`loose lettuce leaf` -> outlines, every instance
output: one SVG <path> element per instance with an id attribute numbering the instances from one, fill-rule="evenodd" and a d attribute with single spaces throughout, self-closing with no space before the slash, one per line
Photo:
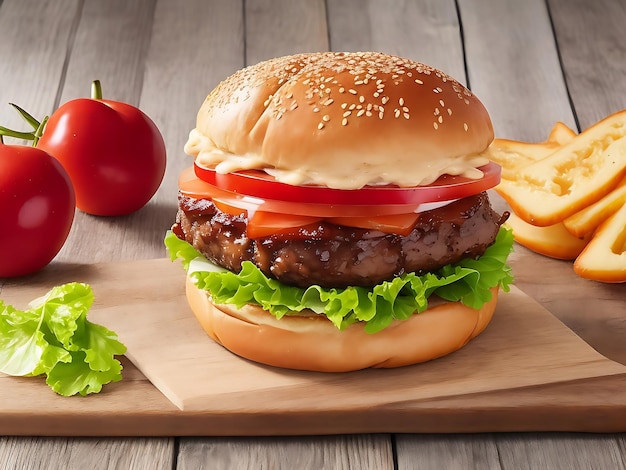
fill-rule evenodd
<path id="1" fill-rule="evenodd" d="M 15 376 L 34 376 L 46 374 L 49 387 L 63 396 L 84 395 L 101 391 L 103 385 L 121 380 L 122 364 L 113 356 L 124 354 L 127 348 L 118 341 L 116 334 L 102 326 L 89 322 L 86 317 L 94 299 L 91 287 L 83 283 L 68 283 L 54 288 L 42 297 L 32 301 L 27 310 L 21 311 L 0 301 L 0 372 Z"/>
<path id="2" fill-rule="evenodd" d="M 366 331 L 372 334 L 389 326 L 394 319 L 403 319 L 427 309 L 429 296 L 436 295 L 449 301 L 459 301 L 473 308 L 479 308 L 492 298 L 491 288 L 498 286 L 506 292 L 513 281 L 510 267 L 506 263 L 513 246 L 513 236 L 510 230 L 501 228 L 494 242 L 480 258 L 464 260 L 456 264 L 446 266 L 437 272 L 420 275 L 409 273 L 381 283 L 371 288 L 357 287 L 337 288 L 325 288 L 315 285 L 305 289 L 286 285 L 265 276 L 253 263 L 246 261 L 242 263 L 242 270 L 238 274 L 219 268 L 205 260 L 203 256 L 188 243 L 179 239 L 170 231 L 166 234 L 165 243 L 172 260 L 180 259 L 185 269 L 199 288 L 209 291 L 214 302 L 234 305 L 239 308 L 250 303 L 257 304 L 278 318 L 305 309 L 326 315 L 340 330 L 355 322 L 364 322 Z"/>

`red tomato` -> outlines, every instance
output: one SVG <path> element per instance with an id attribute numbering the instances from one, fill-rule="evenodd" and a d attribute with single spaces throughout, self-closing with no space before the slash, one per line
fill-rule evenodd
<path id="1" fill-rule="evenodd" d="M 69 176 L 59 162 L 41 149 L 23 146 L 5 145 L 0 143 L 0 277 L 10 277 L 26 275 L 38 271 L 49 263 L 61 249 L 70 231 L 75 211 L 75 194 Z"/>
<path id="2" fill-rule="evenodd" d="M 369 186 L 355 190 L 343 190 L 311 185 L 297 186 L 276 182 L 274 178 L 262 171 L 255 170 L 221 174 L 194 163 L 194 171 L 199 178 L 221 189 L 241 194 L 263 198 L 303 203 L 342 205 L 354 205 L 417 204 L 458 199 L 476 194 L 496 186 L 500 182 L 501 167 L 492 162 L 480 168 L 485 175 L 479 179 L 471 179 L 460 176 L 443 175 L 432 184 L 425 186 L 408 187 L 386 186 Z"/>
<path id="3" fill-rule="evenodd" d="M 143 207 L 157 191 L 163 178 L 166 164 L 166 151 L 162 135 L 151 119 L 139 109 L 126 103 L 100 99 L 80 98 L 65 103 L 50 116 L 37 147 L 49 153 L 59 160 L 70 176 L 75 188 L 77 207 L 86 213 L 103 216 L 127 215 Z"/>

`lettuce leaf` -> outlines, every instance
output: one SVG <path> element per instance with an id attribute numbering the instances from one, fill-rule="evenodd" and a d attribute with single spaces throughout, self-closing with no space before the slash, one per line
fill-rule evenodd
<path id="1" fill-rule="evenodd" d="M 26 311 L 18 310 L 0 300 L 0 372 L 15 376 L 36 376 L 45 374 L 47 384 L 60 395 L 69 396 L 77 394 L 84 395 L 100 392 L 103 385 L 121 380 L 121 363 L 113 356 L 125 354 L 127 348 L 118 341 L 116 334 L 102 326 L 88 321 L 86 317 L 94 299 L 91 287 L 83 283 L 68 283 L 54 288 L 42 297 L 32 301 Z"/>
<path id="2" fill-rule="evenodd" d="M 251 262 L 243 261 L 241 272 L 237 274 L 218 267 L 208 261 L 188 243 L 179 239 L 170 231 L 166 234 L 165 243 L 172 261 L 180 259 L 185 269 L 199 288 L 209 291 L 214 302 L 234 305 L 238 308 L 250 303 L 257 304 L 278 318 L 305 309 L 326 315 L 340 330 L 355 322 L 364 322 L 366 332 L 374 333 L 388 327 L 394 319 L 406 319 L 427 309 L 429 296 L 436 295 L 449 301 L 458 301 L 473 308 L 479 308 L 492 298 L 491 288 L 498 286 L 506 292 L 513 281 L 511 269 L 506 262 L 513 246 L 513 236 L 510 230 L 501 228 L 494 242 L 480 258 L 464 260 L 453 265 L 446 266 L 437 272 L 420 275 L 409 273 L 381 283 L 371 288 L 358 287 L 336 288 L 325 288 L 315 285 L 305 288 L 289 286 L 267 277 Z"/>

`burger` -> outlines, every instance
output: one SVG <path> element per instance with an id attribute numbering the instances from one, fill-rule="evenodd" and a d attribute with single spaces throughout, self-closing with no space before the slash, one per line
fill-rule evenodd
<path id="1" fill-rule="evenodd" d="M 494 212 L 486 192 L 500 181 L 500 168 L 482 155 L 494 138 L 490 115 L 474 94 L 444 72 L 415 61 L 381 53 L 326 53 L 301 54 L 272 59 L 240 70 L 220 83 L 202 103 L 184 151 L 195 160 L 179 177 L 178 213 L 165 241 L 172 259 L 180 259 L 187 272 L 186 296 L 192 311 L 207 334 L 233 353 L 256 362 L 284 368 L 330 372 L 349 371 L 372 367 L 391 368 L 423 362 L 457 351 L 486 328 L 493 315 L 499 291 L 507 289 L 513 278 L 506 261 L 513 242 L 512 234 L 501 226 L 508 215 Z"/>

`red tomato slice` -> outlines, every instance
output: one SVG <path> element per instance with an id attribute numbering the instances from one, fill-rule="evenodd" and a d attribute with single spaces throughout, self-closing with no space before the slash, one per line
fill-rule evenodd
<path id="1" fill-rule="evenodd" d="M 413 228 L 420 214 L 412 213 L 406 214 L 396 214 L 373 217 L 337 217 L 327 218 L 328 221 L 334 224 L 380 231 L 386 233 L 393 233 L 401 235 L 408 235 Z"/>
<path id="2" fill-rule="evenodd" d="M 277 182 L 274 178 L 262 171 L 252 170 L 222 174 L 194 163 L 195 174 L 201 179 L 221 189 L 235 193 L 267 199 L 312 204 L 359 205 L 416 204 L 457 199 L 470 196 L 494 187 L 500 182 L 501 169 L 499 165 L 492 162 L 480 168 L 484 174 L 483 178 L 475 180 L 459 176 L 443 175 L 431 185 L 405 188 L 394 186 L 369 186 L 356 190 L 343 190 L 311 185 L 295 186 Z"/>
<path id="3" fill-rule="evenodd" d="M 211 199 L 225 207 L 230 207 L 226 212 L 238 215 L 243 210 L 250 214 L 257 210 L 275 213 L 317 217 L 321 218 L 336 217 L 367 217 L 414 213 L 420 211 L 420 204 L 402 204 L 368 205 L 358 204 L 352 205 L 303 203 L 280 200 L 275 200 L 249 196 L 221 189 L 198 178 L 195 174 L 193 167 L 189 167 L 179 174 L 178 185 L 181 192 L 189 197 Z"/>
<path id="4" fill-rule="evenodd" d="M 287 232 L 319 222 L 324 219 L 317 217 L 292 215 L 258 211 L 248 220 L 247 233 L 250 238 L 259 238 L 281 233 Z"/>

